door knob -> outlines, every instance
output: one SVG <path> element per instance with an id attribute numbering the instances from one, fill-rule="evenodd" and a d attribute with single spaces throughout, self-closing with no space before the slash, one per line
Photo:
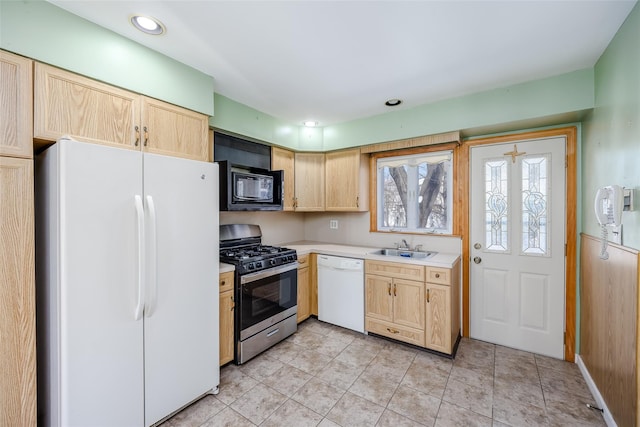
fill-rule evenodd
<path id="1" fill-rule="evenodd" d="M 474 246 L 475 249 L 479 249 L 481 248 L 481 244 L 479 243 L 475 243 Z"/>
<path id="2" fill-rule="evenodd" d="M 476 256 L 476 257 L 473 258 L 474 263 L 478 264 L 481 263 L 481 258 Z"/>

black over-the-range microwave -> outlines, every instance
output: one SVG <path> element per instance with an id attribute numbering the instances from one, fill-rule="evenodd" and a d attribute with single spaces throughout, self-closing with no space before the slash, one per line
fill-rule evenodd
<path id="1" fill-rule="evenodd" d="M 220 179 L 220 210 L 225 211 L 277 210 L 282 210 L 283 194 L 283 170 L 273 171 L 234 164 L 227 161 L 219 161 Z"/>

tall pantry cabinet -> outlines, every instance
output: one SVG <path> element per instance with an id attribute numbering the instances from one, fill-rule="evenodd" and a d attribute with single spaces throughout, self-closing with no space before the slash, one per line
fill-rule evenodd
<path id="1" fill-rule="evenodd" d="M 36 426 L 36 359 L 34 250 L 34 212 L 32 142 L 32 60 L 0 50 L 0 235 L 2 249 L 0 253 L 0 358 L 3 373 L 0 377 L 0 426 Z"/>

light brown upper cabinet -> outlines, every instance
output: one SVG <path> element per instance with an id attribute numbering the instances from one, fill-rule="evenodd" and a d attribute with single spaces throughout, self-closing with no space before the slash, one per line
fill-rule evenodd
<path id="1" fill-rule="evenodd" d="M 147 152 L 205 161 L 209 161 L 208 122 L 208 116 L 147 97 L 142 97 L 143 146 Z"/>
<path id="2" fill-rule="evenodd" d="M 283 211 L 294 211 L 295 195 L 294 191 L 295 171 L 295 154 L 294 152 L 276 147 L 272 147 L 272 170 L 284 170 L 284 180 Z"/>
<path id="3" fill-rule="evenodd" d="M 368 195 L 368 178 L 369 164 L 367 155 L 361 154 L 359 149 L 342 150 L 328 153 L 316 153 L 296 152 L 272 146 L 272 170 L 284 170 L 284 194 L 283 211 L 365 211 L 369 210 Z"/>
<path id="4" fill-rule="evenodd" d="M 36 62 L 34 81 L 34 139 L 42 141 L 54 141 L 65 135 L 81 141 L 142 150 L 148 152 L 205 161 L 209 161 L 208 126 L 208 116 L 108 85 L 79 75 Z"/>
<path id="5" fill-rule="evenodd" d="M 325 211 L 367 211 L 369 208 L 368 197 L 368 182 L 369 164 L 367 156 L 360 153 L 360 149 L 358 148 L 326 153 L 325 166 L 325 190 L 326 196 Z"/>
<path id="6" fill-rule="evenodd" d="M 295 153 L 295 211 L 324 211 L 325 193 L 325 153 L 306 153 Z"/>
<path id="7" fill-rule="evenodd" d="M 0 359 L 2 363 L 2 374 L 0 378 L 0 426 L 35 426 L 37 422 L 36 397 L 36 346 L 34 212 L 34 185 L 32 125 L 32 60 L 0 50 L 0 243 Z"/>
<path id="8" fill-rule="evenodd" d="M 0 99 L 1 103 L 0 114 L 0 155 L 22 158 L 32 158 L 33 149 L 32 132 L 32 60 L 4 51 L 0 51 Z"/>

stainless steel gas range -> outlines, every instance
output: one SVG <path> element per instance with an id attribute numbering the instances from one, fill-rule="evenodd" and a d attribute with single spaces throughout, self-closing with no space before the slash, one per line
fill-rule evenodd
<path id="1" fill-rule="evenodd" d="M 297 331 L 297 256 L 295 250 L 271 246 L 261 245 L 261 231 L 259 225 L 241 224 L 220 225 L 220 261 L 235 265 L 235 289 L 234 294 L 236 303 L 234 333 L 235 339 L 235 363 L 242 364 Z"/>

